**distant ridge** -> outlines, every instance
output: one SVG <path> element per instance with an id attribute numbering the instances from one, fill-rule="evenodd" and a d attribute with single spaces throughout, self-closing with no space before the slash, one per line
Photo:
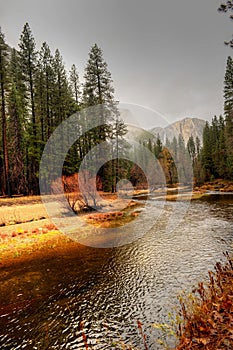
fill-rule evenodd
<path id="1" fill-rule="evenodd" d="M 200 140 L 202 145 L 202 140 L 203 130 L 206 123 L 206 121 L 202 119 L 196 118 L 185 118 L 183 119 L 175 122 L 165 127 L 166 128 L 156 127 L 151 129 L 150 132 L 152 134 L 156 137 L 159 136 L 162 142 L 164 143 L 166 142 L 166 138 L 170 141 L 172 141 L 174 135 L 177 139 L 181 133 L 186 145 L 188 140 L 191 135 L 196 139 L 197 136 Z"/>
<path id="2" fill-rule="evenodd" d="M 195 140 L 197 136 L 200 140 L 202 146 L 202 142 L 203 130 L 205 126 L 206 122 L 205 120 L 197 118 L 185 118 L 175 122 L 163 128 L 161 127 L 155 127 L 149 130 L 146 130 L 134 125 L 128 125 L 128 134 L 127 132 L 128 137 L 136 140 L 147 141 L 150 139 L 157 139 L 158 135 L 164 145 L 167 139 L 171 142 L 175 136 L 178 140 L 179 134 L 181 134 L 186 145 L 191 134 Z"/>

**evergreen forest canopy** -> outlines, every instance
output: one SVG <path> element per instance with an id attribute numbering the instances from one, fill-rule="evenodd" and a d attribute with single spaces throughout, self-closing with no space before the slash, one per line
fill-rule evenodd
<path id="1" fill-rule="evenodd" d="M 116 103 L 113 95 L 114 91 L 111 76 L 106 63 L 103 58 L 102 50 L 95 44 L 91 49 L 85 70 L 84 83 L 81 88 L 77 67 L 73 64 L 68 73 L 65 68 L 62 57 L 58 49 L 52 54 L 48 45 L 45 41 L 37 52 L 35 40 L 28 24 L 26 22 L 19 40 L 19 50 L 9 48 L 5 41 L 4 34 L 0 31 L 0 78 L 1 100 L 1 132 L 0 169 L 2 175 L 0 181 L 0 193 L 4 195 L 19 194 L 37 194 L 39 190 L 39 165 L 45 144 L 58 125 L 76 112 L 91 106 L 103 104 L 108 106 L 117 119 L 115 123 L 106 120 L 106 115 L 103 116 L 102 125 L 95 131 L 83 136 L 70 151 L 64 166 L 64 174 L 71 174 L 76 171 L 79 162 L 93 145 L 116 135 L 120 136 L 126 132 L 125 127 L 118 118 Z"/>
<path id="2" fill-rule="evenodd" d="M 0 130 L 1 134 L 0 145 L 0 195 L 27 194 L 39 194 L 39 166 L 44 147 L 49 138 L 58 125 L 76 112 L 81 112 L 90 107 L 98 105 L 105 105 L 105 112 L 101 114 L 101 125 L 85 133 L 82 132 L 82 120 L 77 127 L 80 136 L 70 149 L 66 157 L 63 168 L 63 175 L 68 176 L 76 174 L 82 161 L 87 153 L 94 147 L 102 142 L 109 142 L 112 152 L 121 149 L 121 153 L 134 152 L 133 156 L 120 159 L 114 157 L 99 169 L 97 179 L 99 190 L 116 192 L 116 182 L 122 178 L 128 178 L 135 187 L 141 188 L 146 187 L 146 180 L 142 170 L 137 164 L 142 164 L 149 174 L 153 171 L 150 167 L 147 157 L 143 149 L 148 149 L 158 160 L 164 174 L 167 184 L 184 183 L 194 174 L 194 181 L 198 184 L 217 178 L 232 179 L 233 175 L 233 62 L 232 58 L 228 56 L 224 85 L 224 116 L 214 117 L 211 124 L 207 122 L 203 132 L 203 140 L 194 139 L 191 134 L 186 146 L 181 135 L 171 141 L 167 140 L 164 146 L 158 136 L 139 140 L 139 145 L 130 151 L 123 139 L 127 132 L 127 127 L 121 119 L 114 96 L 113 82 L 107 64 L 104 60 L 102 51 L 96 44 L 91 48 L 85 70 L 84 83 L 80 85 L 78 70 L 74 63 L 69 72 L 66 71 L 61 54 L 58 49 L 53 54 L 45 41 L 37 51 L 36 43 L 28 23 L 26 23 L 19 39 L 19 49 L 11 48 L 6 43 L 4 35 L 0 29 Z M 127 158 L 138 160 L 138 162 L 130 162 Z"/>

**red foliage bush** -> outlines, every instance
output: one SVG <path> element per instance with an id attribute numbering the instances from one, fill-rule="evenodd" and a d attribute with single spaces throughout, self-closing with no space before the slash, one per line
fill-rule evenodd
<path id="1" fill-rule="evenodd" d="M 197 288 L 193 291 L 192 296 L 189 300 L 179 302 L 181 305 L 180 314 L 182 317 L 183 321 L 179 326 L 177 332 L 179 343 L 176 348 L 176 350 L 200 350 L 198 349 L 208 350 L 233 349 L 233 265 L 228 253 L 226 253 L 227 261 L 225 264 L 217 263 L 214 272 L 209 272 L 209 279 L 207 283 L 199 283 Z"/>

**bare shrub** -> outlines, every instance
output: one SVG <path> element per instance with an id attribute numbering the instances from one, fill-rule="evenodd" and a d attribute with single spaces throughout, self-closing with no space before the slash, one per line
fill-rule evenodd
<path id="1" fill-rule="evenodd" d="M 81 175 L 76 173 L 76 174 L 69 176 L 62 176 L 62 183 L 64 188 L 64 192 L 68 202 L 73 212 L 77 213 L 86 210 L 93 210 L 97 209 L 98 205 L 97 199 L 98 195 L 96 188 L 96 178 L 92 176 L 89 172 L 85 171 Z"/>

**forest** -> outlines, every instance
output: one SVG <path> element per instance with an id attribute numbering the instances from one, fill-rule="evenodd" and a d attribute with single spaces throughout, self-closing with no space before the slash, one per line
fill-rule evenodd
<path id="1" fill-rule="evenodd" d="M 123 158 L 118 157 L 119 149 L 129 152 L 123 138 L 127 132 L 127 127 L 121 119 L 114 95 L 113 81 L 106 62 L 104 61 L 102 49 L 95 44 L 90 49 L 82 84 L 81 84 L 77 66 L 74 63 L 68 72 L 65 66 L 61 53 L 58 49 L 53 54 L 45 41 L 38 51 L 29 23 L 25 23 L 19 39 L 18 49 L 9 47 L 5 40 L 4 32 L 0 31 L 0 85 L 1 97 L 0 130 L 1 134 L 0 145 L 0 196 L 39 194 L 39 172 L 40 160 L 46 143 L 58 125 L 75 113 L 80 113 L 85 116 L 75 128 L 79 137 L 70 149 L 66 157 L 63 168 L 63 176 L 71 176 L 78 172 L 80 164 L 89 151 L 102 142 L 106 142 L 111 145 L 112 159 L 102 166 L 97 175 L 97 187 L 103 191 L 116 192 L 116 182 L 125 177 L 129 179 L 134 187 L 145 188 L 147 184 L 141 168 L 135 163 Z M 197 185 L 219 178 L 226 179 L 231 179 L 233 175 L 233 58 L 228 57 L 224 82 L 224 116 L 214 116 L 211 123 L 207 122 L 203 132 L 203 140 L 195 139 L 191 135 L 186 145 L 181 135 L 171 141 L 167 140 L 164 145 L 158 136 L 146 137 L 139 140 L 140 146 L 135 147 L 133 159 L 139 159 L 139 164 L 143 164 L 147 168 L 151 167 L 143 149 L 147 149 L 155 156 L 163 170 L 167 185 L 190 182 L 190 178 Z M 89 123 L 83 111 L 98 105 L 103 105 L 104 109 L 101 113 L 101 125 L 83 133 L 84 125 Z M 95 156 L 101 157 L 100 153 Z"/>

